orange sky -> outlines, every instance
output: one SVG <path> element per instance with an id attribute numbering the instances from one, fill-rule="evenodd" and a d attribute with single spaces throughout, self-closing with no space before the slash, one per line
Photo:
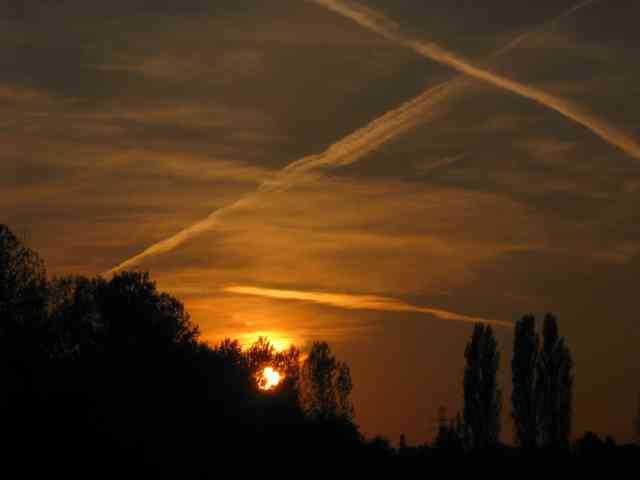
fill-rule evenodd
<path id="1" fill-rule="evenodd" d="M 360 3 L 338 0 L 184 0 L 176 3 L 135 0 L 47 2 L 28 0 L 0 5 L 0 223 L 7 223 L 43 255 L 52 274 L 101 274 L 146 251 L 150 252 L 129 265 L 150 270 L 161 286 L 183 299 L 208 340 L 237 336 L 245 344 L 266 333 L 281 347 L 325 338 L 353 369 L 357 417 L 366 433 L 381 433 L 395 440 L 404 431 L 412 443 L 428 439 L 441 404 L 453 415 L 460 408 L 463 354 L 473 320 L 493 322 L 503 354 L 502 379 L 508 395 L 511 323 L 525 313 L 556 312 L 576 360 L 576 433 L 589 429 L 629 439 L 638 390 L 640 332 L 635 303 L 640 263 L 640 169 L 640 73 L 636 27 L 640 4 L 631 0 L 565 0 L 454 2 L 447 0 L 364 0 Z"/>

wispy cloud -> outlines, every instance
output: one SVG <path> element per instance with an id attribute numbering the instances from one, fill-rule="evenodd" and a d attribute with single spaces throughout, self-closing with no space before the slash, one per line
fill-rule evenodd
<path id="1" fill-rule="evenodd" d="M 340 308 L 355 310 L 370 310 L 394 312 L 418 313 L 432 316 L 441 320 L 469 323 L 484 323 L 502 327 L 513 328 L 512 322 L 470 316 L 435 308 L 416 306 L 394 298 L 371 295 L 356 295 L 352 294 L 272 289 L 249 286 L 231 286 L 223 289 L 226 293 L 255 296 L 283 300 L 294 300 L 315 303 Z"/>
<path id="2" fill-rule="evenodd" d="M 371 123 L 332 145 L 323 153 L 305 157 L 290 164 L 271 180 L 262 184 L 258 191 L 227 206 L 214 212 L 210 216 L 163 241 L 153 245 L 141 253 L 125 261 L 110 271 L 106 275 L 134 266 L 146 258 L 171 251 L 192 238 L 217 226 L 224 215 L 234 210 L 248 207 L 256 203 L 265 193 L 286 189 L 315 177 L 321 168 L 336 168 L 354 163 L 389 141 L 414 127 L 418 122 L 426 120 L 429 115 L 436 116 L 435 107 L 442 103 L 443 99 L 450 96 L 462 86 L 459 82 L 447 82 L 426 91 L 421 95 L 396 109 L 371 122 Z"/>
<path id="3" fill-rule="evenodd" d="M 320 154 L 304 157 L 288 165 L 270 180 L 262 184 L 258 191 L 214 212 L 208 217 L 186 228 L 174 235 L 149 247 L 139 254 L 126 260 L 104 274 L 109 275 L 136 265 L 147 258 L 169 252 L 195 237 L 219 225 L 223 216 L 235 210 L 252 206 L 266 193 L 285 189 L 316 177 L 322 169 L 337 168 L 355 163 L 385 144 L 410 130 L 420 123 L 433 119 L 447 110 L 445 101 L 464 91 L 471 84 L 466 77 L 458 77 L 428 89 L 418 96 L 395 109 L 390 111 L 332 145 Z M 410 48 L 418 49 L 422 55 L 437 57 L 444 63 L 456 65 L 458 70 L 487 81 L 514 88 L 527 96 L 532 89 L 494 75 L 458 59 L 451 54 L 433 45 L 425 45 L 406 39 L 396 32 L 396 25 L 379 13 L 361 6 L 355 7 L 336 0 L 312 0 L 319 4 L 355 20 L 360 24 Z M 622 138 L 618 132 L 585 115 L 577 115 L 578 119 L 585 120 L 608 138 L 619 139 L 640 157 L 640 147 L 630 139 Z M 498 51 L 493 56 L 502 55 L 517 47 L 524 39 L 544 27 L 540 27 L 520 36 Z M 586 6 L 593 2 L 584 2 L 554 19 L 552 23 Z M 534 89 L 535 96 L 552 104 L 560 104 L 554 98 L 545 94 L 541 98 Z M 568 107 L 562 108 L 574 116 L 577 110 Z"/>

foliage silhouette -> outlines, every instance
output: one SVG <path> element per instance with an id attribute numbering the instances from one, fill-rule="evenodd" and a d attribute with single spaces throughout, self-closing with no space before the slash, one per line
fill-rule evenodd
<path id="1" fill-rule="evenodd" d="M 491 327 L 483 324 L 475 324 L 471 339 L 466 348 L 465 353 L 466 364 L 464 374 L 464 406 L 463 415 L 466 446 L 473 450 L 485 450 L 497 446 L 500 434 L 501 392 L 498 386 L 497 375 L 499 365 L 500 355 L 497 349 L 497 344 Z"/>
<path id="2" fill-rule="evenodd" d="M 36 329 L 42 326 L 45 316 L 45 310 L 47 302 L 47 283 L 44 263 L 35 252 L 23 245 L 15 235 L 5 225 L 0 225 L 0 317 L 4 319 L 3 328 L 14 328 Z"/>
<path id="3" fill-rule="evenodd" d="M 513 388 L 512 395 L 512 413 L 517 441 L 526 451 L 537 447 L 568 449 L 570 440 L 572 411 L 573 364 L 571 354 L 565 339 L 559 336 L 557 319 L 549 313 L 544 319 L 541 345 L 539 336 L 536 332 L 535 317 L 531 315 L 525 316 L 516 324 L 512 365 Z"/>
<path id="4" fill-rule="evenodd" d="M 554 316 L 549 314 L 544 319 L 542 338 L 543 340 L 537 365 L 536 398 L 538 403 L 539 433 L 539 441 L 541 446 L 549 448 L 569 448 L 572 421 L 573 360 L 565 339 L 559 336 L 557 320 Z"/>
<path id="5" fill-rule="evenodd" d="M 462 456 L 465 452 L 465 442 L 468 438 L 462 417 L 459 413 L 455 419 L 448 419 L 445 414 L 445 410 L 441 409 L 441 414 L 438 420 L 438 431 L 433 446 L 439 451 L 441 455 L 445 455 L 451 457 L 457 457 Z"/>
<path id="6" fill-rule="evenodd" d="M 147 272 L 123 272 L 110 279 L 73 276 L 47 279 L 43 261 L 8 229 L 0 224 L 0 454 L 5 468 L 10 461 L 68 473 L 77 470 L 87 477 L 107 468 L 133 476 L 213 476 L 219 473 L 218 460 L 232 456 L 278 458 L 283 455 L 315 459 L 401 456 L 454 458 L 472 454 L 517 455 L 520 450 L 499 445 L 501 396 L 497 383 L 499 355 L 491 327 L 477 325 L 465 352 L 464 413 L 449 421 L 443 414 L 434 444 L 409 445 L 404 435 L 397 450 L 384 437 L 364 438 L 355 422 L 350 367 L 336 358 L 326 342 L 314 342 L 305 356 L 296 346 L 280 352 L 264 337 L 244 350 L 236 340 L 227 339 L 214 346 L 204 343 L 180 300 L 159 291 Z M 528 316 L 517 325 L 512 365 L 514 388 L 512 410 L 520 446 L 532 451 L 537 446 L 565 446 L 562 455 L 620 457 L 638 455 L 638 447 L 616 445 L 612 439 L 602 440 L 590 432 L 568 448 L 571 419 L 572 360 L 566 341 L 559 336 L 555 317 L 546 317 L 540 346 L 533 318 Z M 282 373 L 282 381 L 270 391 L 260 391 L 257 379 L 267 365 Z"/>
<path id="7" fill-rule="evenodd" d="M 45 457 L 51 460 L 68 459 L 68 452 L 75 452 L 67 464 L 82 467 L 107 463 L 113 467 L 140 468 L 147 472 L 211 473 L 216 468 L 207 459 L 241 451 L 247 455 L 274 455 L 286 450 L 301 457 L 329 452 L 335 455 L 364 455 L 368 450 L 355 424 L 343 414 L 339 422 L 307 417 L 299 402 L 301 352 L 295 348 L 279 353 L 263 338 L 244 352 L 236 341 L 227 340 L 213 348 L 200 340 L 199 333 L 180 301 L 159 291 L 146 272 L 123 272 L 108 280 L 103 278 L 63 277 L 47 281 L 43 262 L 3 225 L 0 232 L 0 414 L 3 421 L 2 434 L 4 457 Z M 283 373 L 284 381 L 268 394 L 257 390 L 255 372 L 267 363 Z M 336 361 L 337 405 L 350 405 L 346 366 Z M 199 463 L 186 459 L 204 459 Z"/>
<path id="8" fill-rule="evenodd" d="M 315 342 L 302 366 L 300 378 L 300 403 L 307 416 L 316 420 L 338 422 L 352 422 L 354 415 L 354 409 L 349 397 L 353 387 L 348 366 L 338 360 L 332 355 L 329 345 L 325 342 Z"/>
<path id="9" fill-rule="evenodd" d="M 513 357 L 511 364 L 513 385 L 512 394 L 512 416 L 514 423 L 516 441 L 523 449 L 530 450 L 536 447 L 539 431 L 537 415 L 536 386 L 536 371 L 539 354 L 539 338 L 535 330 L 535 317 L 530 315 L 524 317 L 516 324 L 514 340 Z"/>

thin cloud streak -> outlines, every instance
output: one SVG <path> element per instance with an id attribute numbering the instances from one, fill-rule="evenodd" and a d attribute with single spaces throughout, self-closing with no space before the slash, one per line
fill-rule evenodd
<path id="1" fill-rule="evenodd" d="M 290 300 L 301 301 L 351 310 L 370 310 L 392 312 L 418 313 L 432 316 L 441 320 L 461 322 L 471 324 L 481 323 L 508 328 L 514 328 L 511 322 L 464 315 L 436 308 L 415 306 L 394 298 L 371 295 L 355 295 L 351 294 L 271 289 L 248 286 L 231 286 L 223 289 L 224 292 L 232 294 L 245 295 L 281 300 Z"/>
<path id="2" fill-rule="evenodd" d="M 550 27 L 553 27 L 564 19 L 569 17 L 581 10 L 601 1 L 602 0 L 586 0 L 575 5 L 554 19 L 538 28 L 538 29 L 526 32 L 516 38 L 504 47 L 496 52 L 494 56 L 501 55 L 515 48 L 532 36 Z"/>
<path id="3" fill-rule="evenodd" d="M 104 274 L 108 276 L 136 265 L 147 258 L 169 252 L 193 238 L 220 225 L 222 218 L 232 211 L 254 205 L 263 195 L 271 192 L 284 190 L 298 184 L 320 177 L 319 169 L 339 168 L 356 162 L 403 133 L 412 129 L 416 124 L 435 117 L 438 112 L 434 109 L 454 93 L 462 90 L 465 82 L 457 81 L 450 81 L 429 89 L 419 96 L 377 119 L 331 146 L 323 153 L 305 157 L 290 164 L 279 172 L 273 180 L 265 181 L 256 192 L 214 212 L 207 218 L 185 229 L 169 238 L 157 243 Z"/>
<path id="4" fill-rule="evenodd" d="M 434 44 L 411 39 L 399 32 L 398 27 L 380 13 L 361 6 L 353 2 L 347 2 L 340 0 L 312 0 L 316 3 L 342 16 L 347 18 L 395 43 L 410 49 L 422 56 L 452 68 L 468 76 L 492 85 L 503 90 L 519 95 L 551 109 L 585 127 L 611 145 L 620 149 L 636 160 L 640 160 L 640 144 L 627 133 L 603 119 L 599 118 L 568 101 L 548 93 L 538 88 L 528 86 L 475 65 L 454 53 Z M 577 6 L 572 10 L 577 12 Z"/>
<path id="5" fill-rule="evenodd" d="M 257 202 L 263 194 L 286 189 L 304 181 L 309 181 L 320 175 L 317 171 L 321 169 L 337 168 L 355 163 L 382 146 L 414 128 L 417 124 L 426 122 L 446 111 L 445 101 L 462 92 L 472 84 L 467 77 L 461 75 L 426 90 L 420 95 L 378 118 L 339 141 L 331 145 L 321 154 L 307 156 L 293 162 L 280 171 L 273 180 L 265 181 L 256 192 L 217 210 L 208 217 L 168 238 L 149 247 L 139 254 L 130 258 L 104 274 L 108 276 L 136 265 L 147 258 L 169 252 L 195 237 L 220 225 L 223 216 L 237 209 L 249 207 Z M 521 35 L 492 55 L 496 57 L 507 53 L 517 47 L 522 41 L 561 19 L 599 0 L 589 0 L 572 8 L 550 22 Z M 319 0 L 310 0 L 325 6 L 332 5 L 337 2 Z M 378 18 L 375 12 L 366 9 L 368 18 Z M 389 20 L 382 20 L 388 24 Z"/>

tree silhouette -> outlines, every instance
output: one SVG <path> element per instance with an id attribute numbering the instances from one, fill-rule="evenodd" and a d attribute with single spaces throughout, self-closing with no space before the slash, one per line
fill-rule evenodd
<path id="1" fill-rule="evenodd" d="M 85 472 L 107 463 L 119 472 L 139 472 L 141 477 L 165 476 L 190 477 L 218 475 L 217 462 L 192 461 L 201 458 L 226 458 L 239 452 L 247 458 L 282 456 L 311 458 L 445 455 L 457 458 L 471 451 L 486 454 L 489 448 L 499 446 L 501 395 L 497 382 L 499 355 L 492 328 L 477 324 L 465 351 L 464 410 L 451 421 L 442 410 L 435 446 L 409 447 L 403 435 L 397 452 L 382 436 L 367 440 L 358 432 L 351 395 L 353 385 L 348 365 L 336 359 L 327 343 L 315 342 L 303 362 L 302 352 L 294 347 L 280 352 L 264 337 L 243 351 L 238 341 L 228 339 L 213 347 L 203 341 L 180 300 L 159 291 L 147 272 L 123 272 L 110 279 L 76 277 L 46 278 L 43 261 L 5 227 L 0 225 L 0 411 L 3 463 L 8 459 L 50 466 L 65 460 L 65 472 L 74 463 Z M 522 448 L 567 446 L 571 429 L 572 361 L 566 341 L 559 336 L 556 318 L 546 316 L 540 343 L 533 316 L 526 317 L 517 323 L 514 342 L 512 411 L 518 441 Z M 612 438 L 588 433 L 561 454 L 637 457 L 638 447 L 617 445 Z M 260 390 L 256 374 L 269 365 L 283 375 L 280 384 L 268 391 Z M 512 450 L 503 446 L 490 451 L 505 456 Z M 640 402 L 635 428 L 640 431 Z"/>
<path id="2" fill-rule="evenodd" d="M 387 438 L 378 435 L 371 439 L 365 442 L 364 449 L 365 456 L 380 458 L 381 457 L 390 457 L 394 455 L 395 451 Z"/>
<path id="3" fill-rule="evenodd" d="M 468 437 L 470 449 L 483 450 L 496 446 L 498 442 L 500 431 L 501 393 L 497 383 L 497 373 L 499 366 L 499 355 L 496 342 L 491 327 L 481 324 L 476 324 L 471 339 L 466 348 L 465 353 L 466 365 L 464 373 L 464 403 L 463 418 Z"/>
<path id="4" fill-rule="evenodd" d="M 438 415 L 437 435 L 433 442 L 433 446 L 442 454 L 449 456 L 461 456 L 465 451 L 466 436 L 464 423 L 459 412 L 454 419 L 447 418 L 445 407 L 440 407 Z"/>
<path id="5" fill-rule="evenodd" d="M 234 340 L 227 338 L 218 344 L 214 349 L 215 353 L 228 364 L 239 367 L 239 368 L 244 366 L 246 362 L 246 356 L 243 354 L 241 346 L 238 340 Z"/>
<path id="6" fill-rule="evenodd" d="M 543 340 L 539 355 L 539 360 L 537 365 L 536 394 L 538 405 L 539 433 L 540 445 L 553 448 L 568 447 L 572 423 L 573 364 L 571 354 L 564 338 L 560 337 L 558 331 L 557 319 L 549 313 L 544 320 L 542 336 Z"/>
<path id="7" fill-rule="evenodd" d="M 98 295 L 103 322 L 106 326 L 108 333 L 107 342 L 114 348 L 136 352 L 147 349 L 156 349 L 160 351 L 177 347 L 194 347 L 199 336 L 198 328 L 192 323 L 182 303 L 166 293 L 160 293 L 147 272 L 122 272 L 113 277 L 109 282 L 98 282 Z"/>
<path id="8" fill-rule="evenodd" d="M 37 429 L 41 400 L 47 397 L 47 391 L 42 385 L 48 378 L 50 334 L 47 323 L 47 310 L 48 288 L 44 264 L 37 254 L 26 246 L 4 225 L 0 225 L 0 406 L 2 410 L 2 433 L 5 438 L 11 438 L 16 445 L 28 445 L 32 433 Z"/>
<path id="9" fill-rule="evenodd" d="M 310 418 L 322 421 L 353 421 L 354 411 L 350 398 L 350 394 L 353 388 L 349 368 L 345 363 L 337 361 L 326 342 L 314 342 L 300 372 L 300 402 L 303 409 Z"/>
<path id="10" fill-rule="evenodd" d="M 245 357 L 247 361 L 247 364 L 253 375 L 261 372 L 264 367 L 273 365 L 276 354 L 276 350 L 267 337 L 260 337 L 257 341 L 250 346 L 245 353 Z"/>
<path id="11" fill-rule="evenodd" d="M 577 439 L 574 443 L 574 450 L 578 456 L 587 456 L 592 455 L 599 452 L 603 448 L 605 444 L 603 440 L 595 433 L 588 430 L 581 438 Z"/>
<path id="12" fill-rule="evenodd" d="M 519 445 L 526 450 L 534 449 L 537 445 L 538 431 L 536 392 L 536 372 L 539 350 L 539 339 L 535 329 L 535 317 L 530 315 L 524 317 L 516 324 L 515 329 L 513 356 L 511 364 L 513 385 L 512 394 L 512 417 L 514 421 L 515 438 Z"/>
<path id="13" fill-rule="evenodd" d="M 80 358 L 91 353 L 96 353 L 104 344 L 106 328 L 100 308 L 98 295 L 106 282 L 102 279 L 91 279 L 74 276 L 56 278 L 52 281 L 49 288 L 49 300 L 50 322 L 54 338 L 51 355 L 56 358 Z"/>
<path id="14" fill-rule="evenodd" d="M 24 245 L 20 241 L 6 225 L 0 225 L 0 321 L 0 331 L 5 331 L 10 328 L 19 328 L 32 329 L 41 327 L 46 317 L 47 293 L 47 286 L 46 271 L 43 262 L 36 253 Z"/>
<path id="15" fill-rule="evenodd" d="M 283 374 L 284 377 L 279 387 L 281 396 L 287 400 L 291 404 L 300 409 L 300 399 L 299 390 L 300 386 L 301 364 L 302 352 L 296 346 L 292 346 L 288 349 L 281 352 L 277 352 L 274 358 L 274 364 L 276 369 Z"/>

